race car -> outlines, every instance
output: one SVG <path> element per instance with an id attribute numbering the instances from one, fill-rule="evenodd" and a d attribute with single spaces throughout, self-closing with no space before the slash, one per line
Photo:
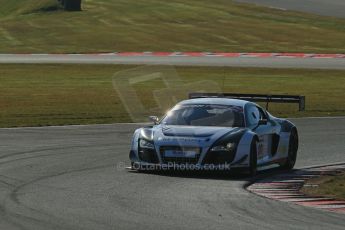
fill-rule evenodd
<path id="1" fill-rule="evenodd" d="M 257 96 L 251 96 L 246 100 L 242 100 L 232 94 L 225 95 L 211 94 L 197 94 L 194 98 L 180 102 L 169 111 L 161 120 L 152 115 L 150 118 L 154 125 L 137 129 L 133 137 L 129 156 L 132 168 L 138 170 L 150 166 L 155 169 L 171 168 L 196 169 L 243 169 L 252 176 L 256 175 L 258 166 L 274 164 L 279 164 L 282 169 L 292 169 L 295 165 L 299 143 L 297 128 L 292 122 L 272 116 L 268 111 L 252 101 L 263 101 Z M 279 99 L 283 102 L 288 102 L 287 99 L 270 96 L 266 102 Z"/>

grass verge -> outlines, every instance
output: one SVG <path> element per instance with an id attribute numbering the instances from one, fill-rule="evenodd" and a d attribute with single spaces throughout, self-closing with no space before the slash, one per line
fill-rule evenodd
<path id="1" fill-rule="evenodd" d="M 162 67 L 157 71 L 155 67 L 147 67 L 137 68 L 133 66 L 109 65 L 27 65 L 5 64 L 0 66 L 0 127 L 34 126 L 128 122 L 132 121 L 124 105 L 128 105 L 131 108 L 139 108 L 139 104 L 143 104 L 143 110 L 137 116 L 145 121 L 148 114 L 162 115 L 173 103 L 168 100 L 159 101 L 162 96 L 158 97 L 158 101 L 162 106 L 157 111 L 157 102 L 152 92 L 165 92 L 166 84 L 170 84 L 170 92 L 177 101 L 186 98 L 188 92 L 202 89 L 210 91 L 221 90 L 225 92 L 244 93 L 287 94 L 296 94 L 305 95 L 307 99 L 307 111 L 298 113 L 297 105 L 271 105 L 270 110 L 275 116 L 326 116 L 345 115 L 345 89 L 345 71 L 337 70 L 307 70 L 251 68 L 209 67 L 169 67 Z M 124 97 L 126 104 L 121 100 L 118 92 L 114 88 L 114 80 L 122 76 L 126 77 L 120 83 L 128 82 L 126 78 L 146 76 L 144 80 L 132 82 L 132 87 L 136 93 Z M 164 82 L 161 78 L 146 78 L 156 72 L 169 73 Z M 132 102 L 133 95 L 138 97 L 140 101 Z M 199 81 L 209 81 L 200 84 Z"/>
<path id="2" fill-rule="evenodd" d="M 312 179 L 308 181 L 308 185 L 309 184 L 313 186 L 307 186 L 302 189 L 302 192 L 314 196 L 321 196 L 334 198 L 338 199 L 345 200 L 345 173 L 343 173 L 339 175 L 329 176 L 323 176 L 318 178 Z"/>
<path id="3" fill-rule="evenodd" d="M 83 12 L 64 12 L 56 6 L 57 0 L 0 0 L 0 53 L 74 53 L 97 52 L 130 51 L 218 51 L 241 52 L 293 52 L 328 53 L 345 53 L 345 19 L 341 19 L 261 7 L 253 5 L 234 2 L 230 0 L 215 0 L 211 2 L 207 0 L 89 0 L 83 1 Z"/>

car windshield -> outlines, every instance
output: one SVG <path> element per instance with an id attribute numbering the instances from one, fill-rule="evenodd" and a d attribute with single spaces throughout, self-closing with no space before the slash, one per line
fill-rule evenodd
<path id="1" fill-rule="evenodd" d="M 186 105 L 178 106 L 171 110 L 161 122 L 161 124 L 168 125 L 173 125 L 196 126 L 209 126 L 232 127 L 244 127 L 244 121 L 243 108 L 239 106 L 223 105 L 199 105 Z"/>

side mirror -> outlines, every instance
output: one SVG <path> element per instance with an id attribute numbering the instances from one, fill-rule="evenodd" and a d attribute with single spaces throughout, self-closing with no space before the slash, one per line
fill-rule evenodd
<path id="1" fill-rule="evenodd" d="M 259 121 L 258 126 L 263 125 L 267 125 L 268 121 L 267 119 L 262 119 L 260 120 Z"/>
<path id="2" fill-rule="evenodd" d="M 159 120 L 160 119 L 156 116 L 149 116 L 149 120 L 155 124 L 156 126 L 158 124 Z"/>

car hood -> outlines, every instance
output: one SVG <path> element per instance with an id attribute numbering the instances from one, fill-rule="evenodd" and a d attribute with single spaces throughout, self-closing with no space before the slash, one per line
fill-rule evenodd
<path id="1" fill-rule="evenodd" d="M 218 140 L 224 136 L 228 134 L 235 133 L 244 129 L 242 128 L 221 127 L 217 127 L 183 126 L 177 126 L 160 125 L 153 127 L 153 140 L 158 150 L 159 146 L 192 146 L 209 147 Z"/>
<path id="2" fill-rule="evenodd" d="M 165 136 L 186 137 L 210 137 L 216 134 L 224 135 L 225 134 L 239 128 L 221 127 L 210 127 L 190 126 L 161 126 L 161 131 Z"/>

